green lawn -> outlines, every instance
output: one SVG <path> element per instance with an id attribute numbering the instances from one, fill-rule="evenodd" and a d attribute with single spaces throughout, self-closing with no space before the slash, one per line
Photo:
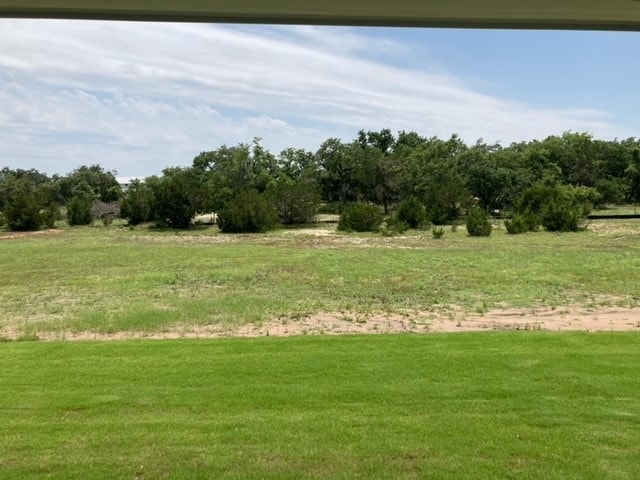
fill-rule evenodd
<path id="1" fill-rule="evenodd" d="M 32 336 L 38 332 L 92 331 L 100 333 L 122 331 L 162 332 L 180 326 L 258 322 L 281 317 L 297 317 L 320 312 L 366 312 L 444 311 L 454 305 L 470 313 L 498 307 L 562 306 L 576 304 L 588 306 L 609 305 L 637 306 L 640 300 L 640 222 L 594 222 L 588 232 L 560 234 L 541 232 L 509 237 L 500 227 L 488 238 L 469 238 L 462 227 L 455 232 L 447 230 L 443 239 L 433 239 L 430 232 L 412 232 L 396 238 L 377 235 L 317 235 L 306 230 L 283 230 L 264 235 L 220 235 L 215 228 L 179 232 L 117 227 L 67 229 L 59 234 L 0 240 L 0 331 Z"/>
<path id="2" fill-rule="evenodd" d="M 311 337 L 174 341 L 73 342 L 8 342 L 0 345 L 0 479 L 67 478 L 288 478 L 581 479 L 640 479 L 640 334 L 498 332 L 492 333 L 335 337 Z"/>

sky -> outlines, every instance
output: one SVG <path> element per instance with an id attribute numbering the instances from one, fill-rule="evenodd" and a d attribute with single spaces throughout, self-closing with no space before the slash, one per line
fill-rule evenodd
<path id="1" fill-rule="evenodd" d="M 97 164 L 122 176 L 142 177 L 159 173 L 166 166 L 189 165 L 199 152 L 245 143 L 259 136 L 264 146 L 276 154 L 288 146 L 316 151 L 327 138 L 354 139 L 359 130 L 415 131 L 421 135 L 448 138 L 455 132 L 470 145 L 480 139 L 490 143 L 540 139 L 567 131 L 586 132 L 603 139 L 640 137 L 640 33 L 606 32 L 435 29 L 147 23 L 90 21 L 1 19 L 0 24 L 0 166 L 66 174 L 81 165 Z"/>

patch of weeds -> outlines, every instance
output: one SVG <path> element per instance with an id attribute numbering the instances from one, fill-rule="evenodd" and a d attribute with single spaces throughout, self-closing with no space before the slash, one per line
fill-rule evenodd
<path id="1" fill-rule="evenodd" d="M 436 227 L 432 228 L 432 235 L 434 239 L 441 239 L 444 235 L 445 231 L 443 227 Z"/>
<path id="2" fill-rule="evenodd" d="M 475 310 L 477 314 L 483 315 L 487 313 L 489 309 L 488 306 L 487 302 L 483 300 L 481 304 L 477 306 L 476 306 Z"/>
<path id="3" fill-rule="evenodd" d="M 40 339 L 37 334 L 32 332 L 33 333 L 24 333 L 19 336 L 15 339 L 15 341 L 20 342 L 26 342 L 39 341 Z"/>

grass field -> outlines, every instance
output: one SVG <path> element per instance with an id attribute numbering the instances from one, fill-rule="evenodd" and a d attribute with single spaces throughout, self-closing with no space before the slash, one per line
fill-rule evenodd
<path id="1" fill-rule="evenodd" d="M 632 333 L 610 334 L 523 332 L 497 332 L 481 334 L 453 334 L 160 341 L 86 342 L 15 342 L 0 344 L 0 478 L 96 479 L 101 478 L 280 478 L 587 479 L 640 479 L 640 385 L 637 368 L 640 363 L 640 336 Z"/>
<path id="2" fill-rule="evenodd" d="M 502 332 L 471 334 L 264 337 L 254 339 L 0 342 L 0 479 L 227 478 L 640 479 L 640 336 L 637 332 L 597 333 Z M 265 235 L 220 235 L 214 227 L 178 232 L 138 228 L 81 228 L 19 237 L 0 231 L 0 338 L 33 340 L 47 332 L 136 332 L 160 332 L 203 325 L 257 323 L 280 317 L 293 320 L 315 312 L 395 312 L 459 310 L 477 312 L 496 307 L 639 305 L 640 297 L 640 222 L 593 222 L 587 232 L 559 235 L 542 232 L 510 237 L 499 227 L 490 238 L 470 238 L 461 228 L 436 241 L 429 232 L 413 232 L 397 237 L 337 234 L 328 227 L 279 231 Z"/>
<path id="3" fill-rule="evenodd" d="M 66 229 L 59 233 L 0 239 L 0 337 L 31 337 L 43 332 L 91 332 L 104 333 L 124 331 L 158 332 L 201 325 L 232 325 L 281 318 L 298 318 L 318 312 L 345 312 L 354 313 L 431 311 L 444 312 L 454 307 L 464 312 L 483 312 L 490 308 L 581 305 L 592 307 L 607 305 L 637 306 L 640 300 L 640 222 L 593 222 L 589 231 L 562 235 L 541 232 L 511 237 L 499 228 L 488 238 L 472 238 L 461 228 L 454 232 L 448 230 L 442 240 L 433 239 L 430 232 L 412 232 L 396 238 L 377 235 L 340 235 L 324 227 L 316 229 L 283 230 L 264 235 L 220 235 L 214 227 L 181 232 L 113 227 Z"/>

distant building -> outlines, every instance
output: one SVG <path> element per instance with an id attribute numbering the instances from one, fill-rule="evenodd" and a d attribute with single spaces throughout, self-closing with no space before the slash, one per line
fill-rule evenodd
<path id="1" fill-rule="evenodd" d="M 133 180 L 139 180 L 140 182 L 144 182 L 144 178 L 136 177 L 116 177 L 116 179 L 122 191 L 125 192 L 128 190 Z"/>

